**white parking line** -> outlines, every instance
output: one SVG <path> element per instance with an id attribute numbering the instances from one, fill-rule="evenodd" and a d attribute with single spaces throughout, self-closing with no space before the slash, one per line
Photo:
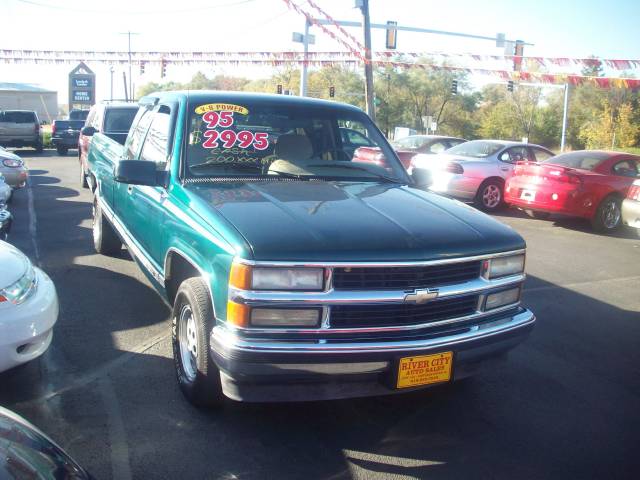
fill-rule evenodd
<path id="1" fill-rule="evenodd" d="M 132 478 L 126 434 L 122 418 L 118 399 L 108 374 L 99 382 L 100 393 L 102 397 L 105 411 L 107 415 L 107 426 L 111 451 L 111 462 L 112 478 L 122 480 L 128 480 Z"/>
<path id="2" fill-rule="evenodd" d="M 29 222 L 29 232 L 31 239 L 34 252 L 35 259 L 35 263 L 38 267 L 42 267 L 41 262 L 40 255 L 37 238 L 37 219 L 34 204 L 34 198 L 31 181 L 31 177 L 27 177 L 27 194 L 28 200 Z"/>

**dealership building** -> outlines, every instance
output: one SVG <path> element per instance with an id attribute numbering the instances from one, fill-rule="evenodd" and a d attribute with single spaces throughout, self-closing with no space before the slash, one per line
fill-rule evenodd
<path id="1" fill-rule="evenodd" d="M 36 111 L 38 116 L 41 121 L 46 121 L 50 123 L 58 117 L 58 95 L 56 91 L 48 90 L 32 84 L 12 83 L 8 83 L 0 82 L 0 110 L 29 110 Z"/>

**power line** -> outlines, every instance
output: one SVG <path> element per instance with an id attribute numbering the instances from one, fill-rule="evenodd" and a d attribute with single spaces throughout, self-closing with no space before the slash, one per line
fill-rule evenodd
<path id="1" fill-rule="evenodd" d="M 104 14 L 109 13 L 123 13 L 132 15 L 151 14 L 164 14 L 179 13 L 197 11 L 236 6 L 252 2 L 256 0 L 243 0 L 235 2 L 223 4 L 202 6 L 186 8 L 161 10 L 136 10 L 120 12 L 114 12 L 113 10 L 87 9 L 57 5 L 53 5 L 30 0 L 13 0 L 19 3 L 57 10 L 81 12 L 84 13 L 100 13 Z"/>

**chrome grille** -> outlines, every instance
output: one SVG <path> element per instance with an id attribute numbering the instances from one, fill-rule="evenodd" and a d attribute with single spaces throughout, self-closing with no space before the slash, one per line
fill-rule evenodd
<path id="1" fill-rule="evenodd" d="M 394 304 L 382 305 L 378 304 L 358 305 L 339 305 L 331 307 L 330 324 L 332 328 L 357 328 L 413 325 L 436 322 L 475 314 L 478 304 L 478 295 L 469 295 L 467 296 L 437 300 L 424 304 Z"/>
<path id="2" fill-rule="evenodd" d="M 392 267 L 336 267 L 333 272 L 333 289 L 338 290 L 409 290 L 447 285 L 465 282 L 480 277 L 481 261 L 464 262 L 426 266 Z"/>

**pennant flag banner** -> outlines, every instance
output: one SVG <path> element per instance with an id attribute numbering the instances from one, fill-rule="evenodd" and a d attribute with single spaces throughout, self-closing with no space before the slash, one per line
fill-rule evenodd
<path id="1" fill-rule="evenodd" d="M 132 52 L 131 56 L 133 65 L 147 64 L 200 65 L 205 66 L 228 65 L 236 66 L 246 65 L 279 67 L 289 65 L 302 65 L 322 67 L 344 65 L 354 67 L 362 64 L 362 58 L 350 52 L 309 52 L 305 57 L 303 52 L 176 52 Z M 410 69 L 415 68 L 424 70 L 461 72 L 469 74 L 494 76 L 506 81 L 510 80 L 548 84 L 566 84 L 575 85 L 590 84 L 602 88 L 619 88 L 636 89 L 640 88 L 640 79 L 608 77 L 593 77 L 563 73 L 544 73 L 532 71 L 515 71 L 504 69 L 492 69 L 452 66 L 444 64 L 413 62 L 390 60 L 388 58 L 400 58 L 397 53 L 379 52 L 375 56 L 382 59 L 373 61 L 374 66 L 398 69 Z M 0 63 L 11 64 L 74 64 L 81 61 L 115 65 L 127 64 L 129 60 L 129 52 L 111 51 L 85 51 L 19 50 L 1 49 L 0 54 Z M 599 61 L 607 65 L 615 65 L 619 68 L 640 65 L 639 60 L 612 60 L 582 59 L 591 62 Z M 576 61 L 576 59 L 556 59 L 558 65 Z M 415 53 L 408 55 L 423 58 L 427 55 Z M 536 57 L 522 57 L 529 60 Z M 498 59 L 511 58 L 497 56 Z"/>

